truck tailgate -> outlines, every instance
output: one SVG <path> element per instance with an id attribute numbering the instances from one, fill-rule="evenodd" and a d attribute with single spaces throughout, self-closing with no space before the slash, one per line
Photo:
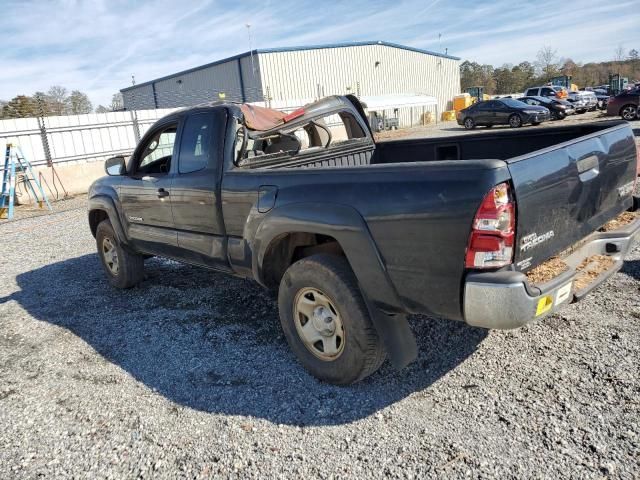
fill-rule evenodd
<path id="1" fill-rule="evenodd" d="M 631 192 L 636 175 L 637 158 L 635 140 L 631 129 L 626 123 L 617 126 L 507 161 L 515 189 L 517 221 L 514 263 L 517 270 L 526 271 L 571 246 L 595 231 L 608 221 L 632 205 Z"/>

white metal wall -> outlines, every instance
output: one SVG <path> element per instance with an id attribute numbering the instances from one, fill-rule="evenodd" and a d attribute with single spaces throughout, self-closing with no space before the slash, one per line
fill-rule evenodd
<path id="1" fill-rule="evenodd" d="M 136 117 L 140 136 L 158 119 L 175 110 L 173 109 L 160 109 L 156 110 L 143 110 L 135 112 L 112 112 L 101 114 L 93 114 L 44 117 L 44 125 L 53 163 L 64 163 L 94 161 L 100 161 L 118 154 L 130 154 L 136 146 L 136 133 L 134 127 L 134 119 Z M 41 131 L 36 118 L 0 120 L 0 148 L 3 158 L 7 143 L 19 145 L 27 159 L 34 165 L 46 163 L 46 159 Z"/>
<path id="2" fill-rule="evenodd" d="M 451 108 L 453 96 L 460 93 L 459 61 L 455 60 L 384 45 L 366 45 L 302 50 L 268 53 L 259 53 L 263 93 L 274 100 L 303 98 L 350 93 L 365 95 L 377 95 L 395 93 L 412 93 L 432 95 L 437 98 L 440 112 Z"/>

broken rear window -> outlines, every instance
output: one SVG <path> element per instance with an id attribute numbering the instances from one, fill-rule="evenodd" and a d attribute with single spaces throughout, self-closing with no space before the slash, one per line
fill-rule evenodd
<path id="1" fill-rule="evenodd" d="M 236 151 L 238 156 L 236 162 L 239 166 L 267 161 L 286 161 L 300 155 L 311 154 L 354 142 L 357 143 L 366 138 L 366 134 L 360 124 L 350 112 L 340 111 L 323 117 L 312 118 L 303 123 L 295 122 L 295 126 L 283 123 L 266 132 L 253 130 L 240 126 L 236 140 Z"/>

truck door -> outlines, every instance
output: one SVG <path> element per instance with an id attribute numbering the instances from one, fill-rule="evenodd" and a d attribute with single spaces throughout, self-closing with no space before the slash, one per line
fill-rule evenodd
<path id="1" fill-rule="evenodd" d="M 179 121 L 175 120 L 161 124 L 145 135 L 131 158 L 130 172 L 122 181 L 119 195 L 128 237 L 134 245 L 144 251 L 161 254 L 171 254 L 171 247 L 177 247 L 177 238 L 174 228 L 171 201 L 172 165 L 174 161 L 174 149 Z"/>
<path id="2" fill-rule="evenodd" d="M 178 165 L 172 188 L 172 208 L 180 255 L 188 261 L 221 269 L 228 269 L 225 231 L 220 202 L 220 192 L 223 158 L 224 134 L 226 126 L 226 109 L 221 108 L 211 111 L 191 113 L 184 122 L 178 152 Z"/>

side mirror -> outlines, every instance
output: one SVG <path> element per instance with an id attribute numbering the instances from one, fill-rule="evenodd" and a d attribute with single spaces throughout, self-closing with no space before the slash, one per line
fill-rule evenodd
<path id="1" fill-rule="evenodd" d="M 116 156 L 110 158 L 105 161 L 105 171 L 108 175 L 113 176 L 123 175 L 126 171 L 125 160 L 124 156 Z"/>

